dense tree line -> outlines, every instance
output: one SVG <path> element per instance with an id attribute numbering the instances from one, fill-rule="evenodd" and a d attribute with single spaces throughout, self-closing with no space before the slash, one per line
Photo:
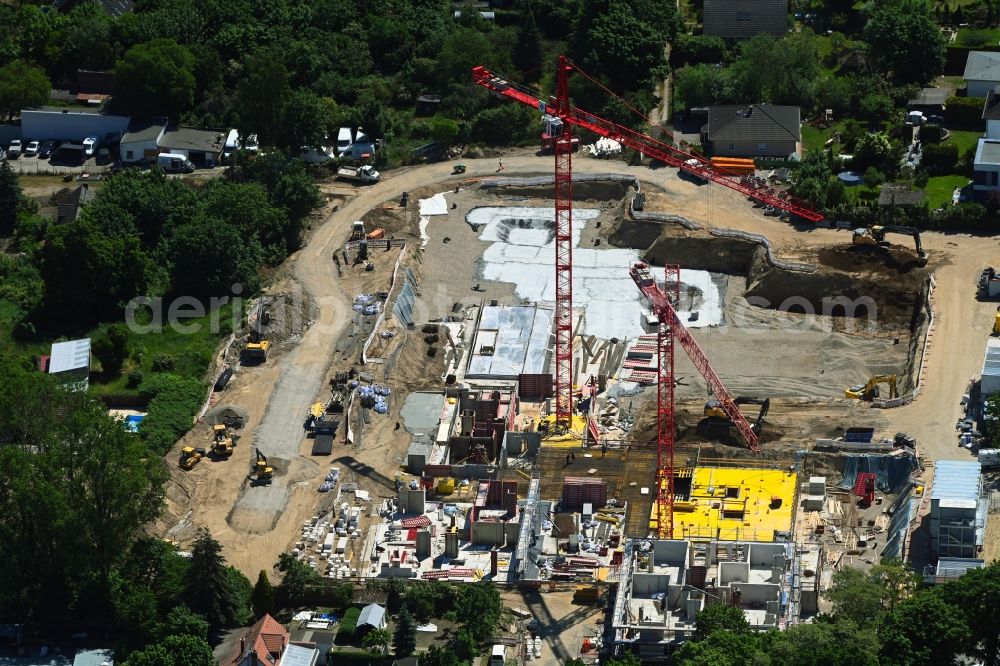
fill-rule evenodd
<path id="1" fill-rule="evenodd" d="M 141 649 L 127 664 L 146 666 L 211 664 L 210 633 L 248 620 L 250 584 L 239 572 L 225 565 L 216 542 L 205 533 L 196 540 L 191 559 L 180 556 L 170 544 L 143 536 L 143 528 L 160 514 L 167 471 L 160 457 L 152 455 L 141 440 L 123 429 L 121 422 L 109 416 L 101 403 L 59 387 L 47 376 L 0 359 L 0 462 L 6 471 L 0 481 L 0 524 L 5 534 L 0 551 L 8 570 L 0 582 L 0 621 L 48 624 L 67 622 L 115 637 L 122 655 Z"/>

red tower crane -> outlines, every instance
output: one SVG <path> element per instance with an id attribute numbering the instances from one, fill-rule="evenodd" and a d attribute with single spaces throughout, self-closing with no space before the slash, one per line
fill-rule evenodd
<path id="1" fill-rule="evenodd" d="M 795 198 L 753 185 L 748 179 L 716 166 L 703 157 L 689 154 L 671 145 L 581 110 L 569 103 L 568 78 L 573 69 L 587 75 L 564 56 L 560 56 L 557 73 L 556 95 L 548 103 L 537 98 L 532 91 L 499 77 L 482 66 L 473 68 L 472 75 L 475 82 L 501 97 L 515 100 L 556 117 L 548 132 L 553 136 L 555 205 L 556 329 L 556 424 L 569 426 L 572 410 L 572 125 L 582 127 L 697 176 L 741 192 L 749 197 L 814 222 L 822 219 L 822 215 Z M 698 345 L 677 316 L 673 305 L 679 298 L 679 266 L 667 266 L 665 289 L 659 287 L 647 264 L 638 263 L 630 270 L 633 280 L 650 301 L 659 321 L 658 333 L 657 436 L 658 463 L 656 500 L 659 536 L 670 538 L 673 533 L 672 519 L 674 472 L 674 339 L 679 341 L 750 448 L 756 452 L 761 451 L 757 435 L 738 408 Z"/>

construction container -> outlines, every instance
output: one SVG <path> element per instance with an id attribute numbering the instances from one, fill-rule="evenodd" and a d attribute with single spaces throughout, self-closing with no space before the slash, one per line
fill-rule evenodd
<path id="1" fill-rule="evenodd" d="M 455 479 L 451 477 L 448 477 L 439 479 L 436 489 L 436 492 L 441 495 L 449 495 L 455 492 Z"/>
<path id="2" fill-rule="evenodd" d="M 573 598 L 574 602 L 587 603 L 592 603 L 598 601 L 600 598 L 600 588 L 593 586 L 577 585 Z"/>
<path id="3" fill-rule="evenodd" d="M 563 484 L 562 503 L 563 510 L 580 510 L 585 503 L 592 504 L 594 508 L 603 508 L 607 503 L 607 485 L 604 479 L 584 477 L 566 477 Z"/>
<path id="4" fill-rule="evenodd" d="M 864 443 L 871 442 L 873 438 L 875 429 L 867 427 L 851 427 L 846 429 L 844 440 L 850 442 L 860 442 Z"/>

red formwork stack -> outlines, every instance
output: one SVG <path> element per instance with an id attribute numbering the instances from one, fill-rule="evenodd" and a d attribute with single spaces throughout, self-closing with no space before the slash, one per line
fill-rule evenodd
<path id="1" fill-rule="evenodd" d="M 564 510 L 577 510 L 582 509 L 583 505 L 589 503 L 595 510 L 604 507 L 607 502 L 607 484 L 603 479 L 586 477 L 566 477 L 564 480 L 562 496 L 562 506 Z"/>

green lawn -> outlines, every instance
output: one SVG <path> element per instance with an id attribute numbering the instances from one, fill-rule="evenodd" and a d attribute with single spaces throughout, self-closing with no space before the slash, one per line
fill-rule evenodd
<path id="1" fill-rule="evenodd" d="M 951 203 L 953 192 L 956 187 L 963 187 L 969 183 L 969 178 L 961 175 L 932 176 L 928 181 L 927 185 L 924 189 L 927 200 L 929 205 L 932 209 L 946 205 Z"/>
<path id="2" fill-rule="evenodd" d="M 831 129 L 820 129 L 810 125 L 802 124 L 802 139 L 804 147 L 807 151 L 814 150 L 819 150 L 823 149 L 825 142 L 830 138 Z"/>
<path id="3" fill-rule="evenodd" d="M 957 44 L 967 46 L 997 46 L 1000 42 L 1000 28 L 978 29 L 980 28 L 960 28 L 958 34 L 956 41 Z"/>
<path id="4" fill-rule="evenodd" d="M 983 132 L 977 131 L 964 131 L 950 130 L 950 137 L 944 142 L 955 144 L 958 149 L 960 160 L 970 148 L 974 148 L 977 144 L 979 139 L 984 136 Z"/>
<path id="5" fill-rule="evenodd" d="M 130 331 L 128 345 L 130 356 L 126 361 L 120 376 L 105 382 L 96 372 L 92 377 L 90 385 L 92 394 L 116 394 L 133 392 L 127 386 L 127 375 L 134 370 L 138 370 L 148 377 L 151 373 L 154 360 L 158 357 L 169 357 L 175 366 L 169 372 L 201 380 L 204 376 L 222 336 L 228 336 L 233 327 L 232 306 L 226 305 L 221 308 L 214 318 L 219 322 L 214 327 L 211 314 L 201 318 L 185 319 L 179 323 L 185 328 L 190 327 L 191 332 L 186 333 L 179 330 L 181 326 L 173 327 L 166 323 L 159 330 L 146 333 Z M 103 325 L 87 334 L 92 337 L 98 335 L 107 325 Z M 241 322 L 235 322 L 238 328 Z"/>

